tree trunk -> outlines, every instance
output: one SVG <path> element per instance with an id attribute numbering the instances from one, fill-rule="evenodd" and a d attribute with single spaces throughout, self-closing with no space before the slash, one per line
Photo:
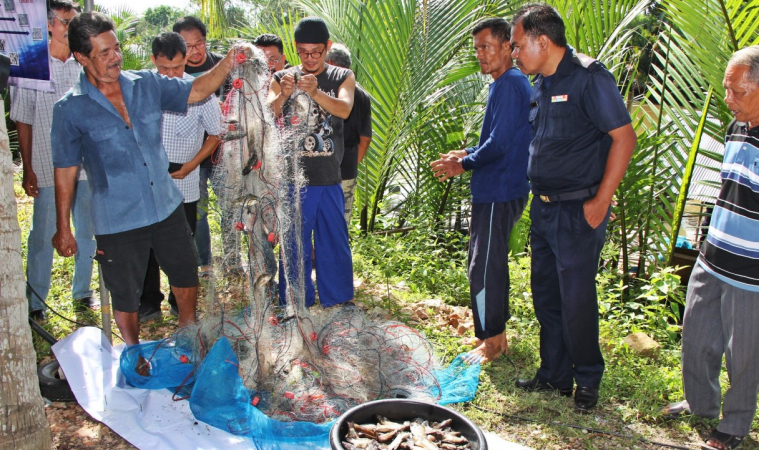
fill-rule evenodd
<path id="1" fill-rule="evenodd" d="M 5 119 L 5 104 L 0 100 L 0 275 L 0 450 L 21 449 L 49 449 L 52 445 L 50 429 L 45 413 L 36 372 L 36 359 L 27 318 L 28 314 L 20 244 L 21 240 L 13 187 L 13 172 Z"/>

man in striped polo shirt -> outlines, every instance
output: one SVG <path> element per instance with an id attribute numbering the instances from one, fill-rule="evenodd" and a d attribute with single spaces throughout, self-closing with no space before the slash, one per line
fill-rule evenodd
<path id="1" fill-rule="evenodd" d="M 719 418 L 721 394 L 719 378 L 724 353 L 730 384 L 722 404 L 723 417 L 702 448 L 711 449 L 735 449 L 749 432 L 756 411 L 759 380 L 759 45 L 736 51 L 729 60 L 723 82 L 726 92 L 725 102 L 735 118 L 727 130 L 723 165 L 721 173 L 722 184 L 706 241 L 703 245 L 689 282 L 682 340 L 682 360 L 685 397 L 691 413 L 708 418 Z"/>

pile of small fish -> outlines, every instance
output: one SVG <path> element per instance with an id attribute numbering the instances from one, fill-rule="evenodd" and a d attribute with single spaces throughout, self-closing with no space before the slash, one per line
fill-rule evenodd
<path id="1" fill-rule="evenodd" d="M 362 425 L 348 422 L 348 431 L 342 443 L 344 450 L 364 449 L 369 450 L 396 450 L 400 449 L 411 450 L 448 450 L 471 449 L 471 445 L 467 439 L 450 427 L 451 419 L 432 423 L 418 418 L 412 422 L 408 421 L 401 423 L 393 422 L 384 417 L 377 415 L 378 424 L 366 424 Z"/>

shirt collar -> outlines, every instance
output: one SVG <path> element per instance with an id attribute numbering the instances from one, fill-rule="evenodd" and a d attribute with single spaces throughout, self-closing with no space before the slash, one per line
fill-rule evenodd
<path id="1" fill-rule="evenodd" d="M 87 77 L 83 68 L 80 73 L 79 82 L 72 87 L 74 96 L 81 95 L 88 95 L 92 90 L 97 91 L 97 90 Z M 139 74 L 133 71 L 126 71 L 122 70 L 119 77 L 119 82 L 122 88 L 122 92 L 124 92 L 127 87 L 130 93 L 135 80 L 142 78 Z"/>
<path id="2" fill-rule="evenodd" d="M 575 49 L 572 46 L 568 45 L 565 48 L 565 52 L 557 68 L 556 73 L 563 75 L 567 75 L 571 74 L 574 70 L 574 65 L 573 58 L 575 53 Z"/>

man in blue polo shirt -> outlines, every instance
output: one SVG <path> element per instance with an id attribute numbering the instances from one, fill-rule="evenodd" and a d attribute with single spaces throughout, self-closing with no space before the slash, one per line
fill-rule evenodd
<path id="1" fill-rule="evenodd" d="M 534 196 L 531 206 L 531 238 L 532 260 L 531 283 L 535 312 L 541 326 L 540 335 L 541 365 L 534 378 L 515 382 L 517 387 L 530 391 L 555 391 L 569 397 L 576 382 L 575 405 L 578 410 L 589 410 L 597 404 L 599 387 L 604 370 L 604 361 L 599 347 L 597 298 L 595 281 L 600 253 L 604 243 L 612 198 L 626 170 L 637 141 L 630 118 L 613 77 L 600 62 L 574 51 L 566 42 L 563 19 L 553 7 L 542 4 L 526 6 L 517 12 L 512 22 L 512 55 L 524 73 L 537 76 L 534 82 L 530 116 L 535 135 L 530 145 L 528 172 Z"/>
<path id="2" fill-rule="evenodd" d="M 161 110 L 185 112 L 188 104 L 205 99 L 219 87 L 233 68 L 233 49 L 222 62 L 206 74 L 191 81 L 165 77 L 151 71 L 121 71 L 122 53 L 111 19 L 99 12 L 80 14 L 69 24 L 69 44 L 72 52 L 84 69 L 76 85 L 54 106 L 51 139 L 53 143 L 57 229 L 52 243 L 62 257 L 70 257 L 77 252 L 77 244 L 69 226 L 71 206 L 78 166 L 82 164 L 87 173 L 92 193 L 92 215 L 97 244 L 96 258 L 102 265 L 104 282 L 113 296 L 114 318 L 127 346 L 139 343 L 138 305 L 151 247 L 167 275 L 177 299 L 180 327 L 194 322 L 198 280 L 195 249 L 182 207 L 183 198 L 168 172 L 168 160 L 161 142 Z"/>
<path id="3" fill-rule="evenodd" d="M 503 19 L 492 18 L 478 23 L 472 32 L 476 54 L 482 73 L 491 75 L 494 80 L 490 88 L 478 146 L 450 152 L 430 164 L 441 182 L 471 169 L 472 214 L 470 232 L 469 263 L 468 273 L 477 347 L 468 354 L 467 361 L 489 362 L 507 351 L 508 347 L 504 324 L 509 318 L 509 291 L 508 244 L 510 233 L 526 206 L 529 190 L 526 172 L 531 129 L 528 120 L 530 100 L 530 86 L 526 76 L 513 66 L 510 43 L 511 25 Z"/>

